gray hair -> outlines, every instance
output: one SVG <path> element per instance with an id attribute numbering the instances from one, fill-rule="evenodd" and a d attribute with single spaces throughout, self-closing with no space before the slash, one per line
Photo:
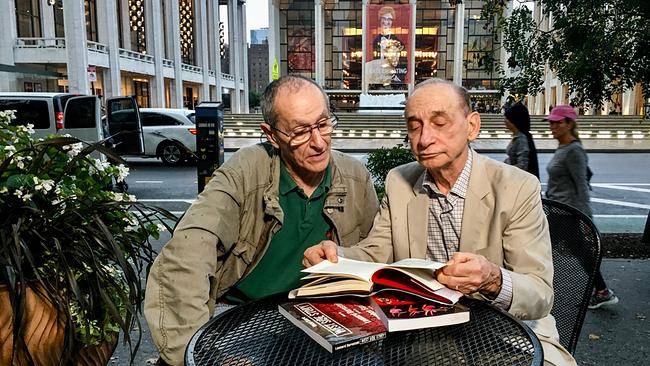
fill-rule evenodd
<path id="1" fill-rule="evenodd" d="M 466 88 L 463 87 L 452 82 L 452 81 L 439 78 L 431 78 L 423 81 L 416 85 L 411 95 L 412 95 L 419 89 L 426 86 L 431 85 L 446 85 L 452 87 L 456 92 L 459 98 L 460 103 L 465 110 L 465 115 L 469 114 L 472 110 L 470 106 L 471 102 L 469 93 Z"/>
<path id="2" fill-rule="evenodd" d="M 290 88 L 290 93 L 297 93 L 301 87 L 310 84 L 316 87 L 322 94 L 325 105 L 329 115 L 330 111 L 329 97 L 322 87 L 311 79 L 297 75 L 286 75 L 270 83 L 265 89 L 261 98 L 261 108 L 263 116 L 265 122 L 274 127 L 277 122 L 277 112 L 275 108 L 275 99 L 280 89 L 284 87 Z"/>

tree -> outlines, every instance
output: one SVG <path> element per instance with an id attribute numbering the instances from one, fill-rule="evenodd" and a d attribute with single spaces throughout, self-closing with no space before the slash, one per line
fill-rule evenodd
<path id="1" fill-rule="evenodd" d="M 253 109 L 260 106 L 260 94 L 256 92 L 251 90 L 250 92 L 249 90 L 249 108 L 252 109 Z"/>
<path id="2" fill-rule="evenodd" d="M 500 69 L 502 77 L 502 90 L 506 89 L 515 94 L 536 94 L 543 90 L 544 74 L 546 66 L 555 73 L 562 83 L 566 84 L 573 95 L 572 103 L 601 108 L 604 102 L 612 99 L 612 95 L 641 84 L 645 99 L 650 97 L 650 21 L 650 3 L 646 0 L 536 0 L 541 6 L 544 17 L 552 19 L 552 29 L 546 30 L 534 20 L 531 10 L 524 6 L 516 7 L 508 18 L 502 16 L 507 3 L 503 0 L 485 0 L 482 16 L 497 20 L 493 35 L 502 29 L 502 45 L 510 55 L 506 67 L 515 72 L 510 76 L 505 76 L 505 70 Z M 520 3 L 525 1 L 515 0 Z"/>

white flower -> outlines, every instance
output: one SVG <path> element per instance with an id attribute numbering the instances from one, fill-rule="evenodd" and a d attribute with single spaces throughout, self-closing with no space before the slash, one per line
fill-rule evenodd
<path id="1" fill-rule="evenodd" d="M 6 193 L 8 192 L 8 188 L 6 186 L 1 188 L 0 189 L 0 193 Z"/>
<path id="2" fill-rule="evenodd" d="M 137 199 L 135 195 L 129 194 L 125 200 L 130 202 L 134 202 L 138 200 Z"/>
<path id="3" fill-rule="evenodd" d="M 34 128 L 33 130 L 34 125 L 29 123 L 25 126 L 21 125 L 16 129 L 21 132 L 25 132 L 31 135 L 35 133 Z"/>
<path id="4" fill-rule="evenodd" d="M 38 185 L 39 183 L 39 179 L 37 177 L 33 177 L 33 181 L 35 185 Z"/>
<path id="5" fill-rule="evenodd" d="M 129 168 L 124 166 L 123 164 L 119 164 L 118 169 L 118 176 L 116 179 L 117 182 L 123 182 L 126 177 L 128 176 L 129 172 Z"/>
<path id="6" fill-rule="evenodd" d="M 30 198 L 31 200 L 32 194 L 26 194 L 22 196 L 22 200 L 25 202 L 29 200 Z"/>
<path id="7" fill-rule="evenodd" d="M 164 225 L 160 224 L 156 224 L 156 226 L 159 232 L 164 232 L 166 231 L 166 227 Z"/>
<path id="8" fill-rule="evenodd" d="M 114 201 L 119 202 L 124 201 L 124 194 L 120 193 L 118 193 L 112 192 L 112 197 Z"/>
<path id="9" fill-rule="evenodd" d="M 14 190 L 14 195 L 18 197 L 19 198 L 21 198 L 22 197 L 24 193 L 23 194 L 22 190 L 18 189 L 15 192 Z"/>
<path id="10" fill-rule="evenodd" d="M 128 226 L 124 228 L 124 231 L 127 232 L 136 231 L 137 229 L 137 227 L 132 226 Z"/>
<path id="11" fill-rule="evenodd" d="M 20 160 L 16 162 L 16 166 L 20 169 L 24 169 L 25 165 L 23 161 L 21 160 Z"/>
<path id="12" fill-rule="evenodd" d="M 35 183 L 37 183 L 37 185 L 36 184 L 35 188 L 37 191 L 43 190 L 45 192 L 49 192 L 54 186 L 54 181 L 52 180 L 42 180 L 39 185 L 37 182 L 37 178 L 35 177 L 34 177 Z"/>
<path id="13" fill-rule="evenodd" d="M 71 157 L 74 157 L 80 153 L 83 148 L 83 143 L 79 142 L 80 143 L 76 143 L 69 145 L 62 146 L 64 150 L 70 150 L 66 153 Z"/>
<path id="14" fill-rule="evenodd" d="M 16 148 L 12 145 L 8 145 L 4 147 L 4 150 L 7 151 L 12 151 L 12 152 L 16 151 Z"/>

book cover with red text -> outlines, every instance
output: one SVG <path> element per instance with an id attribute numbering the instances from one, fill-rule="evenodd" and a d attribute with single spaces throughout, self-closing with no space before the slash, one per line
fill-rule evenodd
<path id="1" fill-rule="evenodd" d="M 470 321 L 470 312 L 467 307 L 459 303 L 452 305 L 443 305 L 434 301 L 428 301 L 422 298 L 405 293 L 396 291 L 386 291 L 373 295 L 371 304 L 389 332 L 452 325 Z"/>
<path id="2" fill-rule="evenodd" d="M 330 352 L 383 339 L 386 335 L 386 328 L 373 309 L 369 299 L 355 299 L 339 298 L 334 301 L 300 301 L 283 303 L 278 306 L 279 312 L 318 343 Z"/>

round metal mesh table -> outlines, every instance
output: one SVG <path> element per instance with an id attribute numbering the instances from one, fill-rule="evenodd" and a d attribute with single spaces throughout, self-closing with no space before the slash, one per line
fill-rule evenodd
<path id="1" fill-rule="evenodd" d="M 386 339 L 332 353 L 328 352 L 278 312 L 278 304 L 287 301 L 285 293 L 255 301 L 229 310 L 210 320 L 192 338 L 186 350 L 186 365 L 239 365 L 243 366 L 262 365 L 399 365 L 543 365 L 543 353 L 539 340 L 529 328 L 509 314 L 479 301 L 467 301 L 471 316 L 470 322 L 452 326 L 388 333 Z"/>

